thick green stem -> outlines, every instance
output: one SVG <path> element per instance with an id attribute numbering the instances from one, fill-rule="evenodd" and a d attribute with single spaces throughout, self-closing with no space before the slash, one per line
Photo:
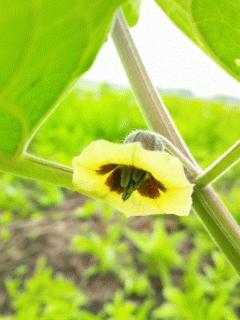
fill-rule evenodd
<path id="1" fill-rule="evenodd" d="M 155 90 L 138 53 L 122 14 L 118 12 L 112 34 L 113 39 L 134 92 L 140 103 L 141 108 L 149 124 L 153 129 L 172 141 L 175 146 L 194 163 L 198 174 L 200 171 L 187 147 L 183 141 L 172 120 L 164 104 Z M 196 187 L 193 196 L 194 209 L 202 221 L 208 231 L 217 244 L 222 250 L 228 259 L 240 275 L 240 229 L 236 222 L 233 218 L 230 213 L 212 189 L 208 187 L 204 188 Z"/>
<path id="2" fill-rule="evenodd" d="M 228 170 L 234 166 L 240 159 L 240 141 L 238 141 L 230 148 L 220 157 L 214 162 L 202 173 L 196 178 L 195 183 L 200 186 L 205 186 L 211 183 L 220 177 Z"/>
<path id="3" fill-rule="evenodd" d="M 238 225 L 212 188 L 208 187 L 202 189 L 199 187 L 195 187 L 195 191 L 193 197 L 194 208 L 196 212 L 202 221 L 205 227 L 209 233 L 226 256 L 230 262 L 235 268 L 240 275 L 240 230 Z"/>
<path id="4" fill-rule="evenodd" d="M 20 176 L 34 179 L 43 181 L 57 185 L 63 187 L 70 189 L 74 189 L 72 183 L 72 168 L 65 166 L 36 157 L 29 154 L 25 154 L 18 159 L 11 158 L 11 159 L 0 157 L 0 170 Z"/>

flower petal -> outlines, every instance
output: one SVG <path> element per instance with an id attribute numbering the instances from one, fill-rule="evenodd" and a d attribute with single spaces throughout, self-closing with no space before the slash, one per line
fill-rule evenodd
<path id="1" fill-rule="evenodd" d="M 168 187 L 166 188 L 189 187 L 192 186 L 187 179 L 184 172 L 183 166 L 179 159 L 171 155 L 167 152 L 163 151 L 150 151 L 142 148 L 140 144 L 137 143 L 134 154 L 134 166 L 144 170 L 150 172 L 154 178 L 162 183 Z"/>
<path id="2" fill-rule="evenodd" d="M 103 165 L 108 164 L 112 164 L 114 163 L 126 165 L 132 165 L 132 161 L 134 150 L 133 144 L 121 144 L 113 143 L 103 140 L 98 140 L 93 142 L 85 148 L 82 152 L 78 157 L 74 158 L 73 163 L 74 166 L 81 166 L 89 169 L 96 170 Z"/>
<path id="3" fill-rule="evenodd" d="M 115 193 L 112 192 L 107 195 L 105 199 L 109 204 L 118 210 L 124 213 L 127 217 L 134 216 L 141 216 L 146 215 L 159 214 L 161 213 L 156 201 L 152 199 L 145 197 L 141 196 L 137 191 L 134 191 L 131 196 L 127 201 L 123 201 L 121 197 Z"/>
<path id="4" fill-rule="evenodd" d="M 106 179 L 106 176 L 100 175 L 95 172 L 95 170 L 85 168 L 75 162 L 74 166 L 72 167 L 74 168 L 73 173 L 73 184 L 76 188 L 77 191 L 88 196 L 90 196 L 100 198 L 104 198 L 110 191 L 108 187 L 105 183 Z"/>
<path id="5" fill-rule="evenodd" d="M 186 187 L 184 188 L 168 189 L 166 193 L 165 193 L 160 197 L 156 199 L 157 204 L 161 212 L 168 214 L 174 214 L 182 216 L 184 216 L 188 215 L 191 209 L 192 203 L 192 201 L 191 196 L 193 191 L 193 187 Z"/>
<path id="6" fill-rule="evenodd" d="M 100 198 L 105 200 L 116 209 L 123 212 L 128 216 L 159 214 L 165 213 L 169 214 L 186 215 L 190 212 L 192 202 L 191 197 L 193 189 L 193 185 L 188 182 L 184 172 L 183 166 L 179 159 L 163 151 L 151 151 L 144 149 L 140 143 L 117 144 L 103 140 L 99 140 L 92 143 L 82 151 L 81 155 L 73 159 L 73 183 L 78 191 L 89 196 Z M 111 191 L 109 185 L 109 177 L 116 168 L 111 164 L 133 166 L 148 172 L 167 189 L 165 190 L 159 190 L 160 194 L 156 199 L 152 199 L 142 192 L 142 195 L 139 191 L 135 190 L 127 201 L 123 201 L 120 193 L 115 191 Z M 99 170 L 107 165 L 109 170 Z"/>
<path id="7" fill-rule="evenodd" d="M 138 216 L 158 214 L 174 214 L 182 216 L 188 215 L 190 211 L 192 203 L 191 196 L 192 192 L 192 188 L 184 188 L 180 189 L 171 189 L 164 193 L 160 193 L 159 198 L 155 199 L 151 199 L 147 197 L 144 197 L 137 192 L 139 191 L 134 191 L 130 198 L 126 201 L 123 201 L 120 196 L 115 193 L 111 192 L 106 195 L 105 200 L 111 205 L 118 210 L 122 212 L 127 216 Z"/>

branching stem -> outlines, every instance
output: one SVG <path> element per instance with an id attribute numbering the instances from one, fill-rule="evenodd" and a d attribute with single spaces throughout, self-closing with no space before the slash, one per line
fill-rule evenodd
<path id="1" fill-rule="evenodd" d="M 183 141 L 174 124 L 163 102 L 160 98 L 151 81 L 147 73 L 135 46 L 127 25 L 120 11 L 116 17 L 112 33 L 113 40 L 134 92 L 139 101 L 143 113 L 150 127 L 155 131 L 160 133 L 173 143 L 196 167 L 200 171 L 187 147 Z M 240 228 L 230 213 L 212 189 L 208 187 L 203 188 L 196 186 L 193 197 L 194 208 L 207 230 L 220 248 L 240 275 Z"/>
<path id="2" fill-rule="evenodd" d="M 214 162 L 202 173 L 196 178 L 195 182 L 196 184 L 201 186 L 205 186 L 211 183 L 222 176 L 222 175 L 236 164 L 239 162 L 240 158 L 240 140 L 239 140 L 231 147 L 220 157 Z"/>

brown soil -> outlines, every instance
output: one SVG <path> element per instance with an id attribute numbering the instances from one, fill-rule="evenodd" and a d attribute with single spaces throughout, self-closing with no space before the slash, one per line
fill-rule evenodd
<path id="1" fill-rule="evenodd" d="M 71 212 L 82 205 L 86 199 L 80 196 L 72 196 L 64 201 L 64 205 L 46 210 L 46 217 L 38 221 L 28 220 L 14 222 L 10 224 L 11 238 L 9 241 L 4 241 L 0 242 L 0 309 L 2 313 L 9 313 L 11 309 L 5 287 L 4 282 L 7 278 L 13 276 L 17 267 L 24 265 L 28 267 L 29 272 L 27 276 L 31 275 L 39 258 L 42 256 L 46 257 L 48 264 L 55 272 L 59 272 L 79 286 L 88 297 L 92 311 L 97 311 L 102 307 L 103 303 L 111 298 L 116 290 L 120 288 L 120 284 L 114 275 L 110 274 L 94 277 L 87 279 L 81 275 L 94 263 L 94 258 L 89 255 L 72 254 L 69 249 L 72 237 L 80 233 L 81 227 L 85 224 L 90 225 L 91 229 L 101 234 L 106 227 L 97 215 L 90 219 L 84 220 L 74 218 Z M 152 220 L 148 216 L 129 219 L 129 228 L 143 232 L 152 230 Z"/>

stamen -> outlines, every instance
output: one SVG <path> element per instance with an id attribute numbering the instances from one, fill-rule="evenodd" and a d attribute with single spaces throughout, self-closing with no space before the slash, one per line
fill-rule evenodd
<path id="1" fill-rule="evenodd" d="M 134 168 L 133 169 L 132 178 L 135 183 L 137 184 L 145 178 L 146 174 L 146 172 L 142 170 Z"/>
<path id="2" fill-rule="evenodd" d="M 134 191 L 137 190 L 142 196 L 147 197 L 151 199 L 155 199 L 159 197 L 161 192 L 166 192 L 166 187 L 160 182 L 153 178 L 151 174 L 143 170 L 136 168 L 132 166 L 119 166 L 115 164 L 110 164 L 104 165 L 97 171 L 100 174 L 105 174 L 110 173 L 106 180 L 106 184 L 110 189 L 110 190 L 122 195 L 122 200 L 124 201 L 128 200 Z"/>
<path id="3" fill-rule="evenodd" d="M 123 188 L 127 188 L 127 187 L 129 184 L 131 180 L 132 174 L 132 169 L 131 171 L 130 167 L 125 166 L 121 168 L 121 179 L 120 183 Z"/>
<path id="4" fill-rule="evenodd" d="M 144 179 L 146 175 L 146 172 L 140 169 L 138 169 L 134 167 L 123 167 L 121 170 L 121 185 L 124 189 L 122 196 L 123 201 L 126 201 L 136 189 L 140 186 Z"/>
<path id="5" fill-rule="evenodd" d="M 122 196 L 122 200 L 125 201 L 129 199 L 129 198 L 132 194 L 135 189 L 133 185 L 129 185 L 128 187 L 124 189 Z"/>

